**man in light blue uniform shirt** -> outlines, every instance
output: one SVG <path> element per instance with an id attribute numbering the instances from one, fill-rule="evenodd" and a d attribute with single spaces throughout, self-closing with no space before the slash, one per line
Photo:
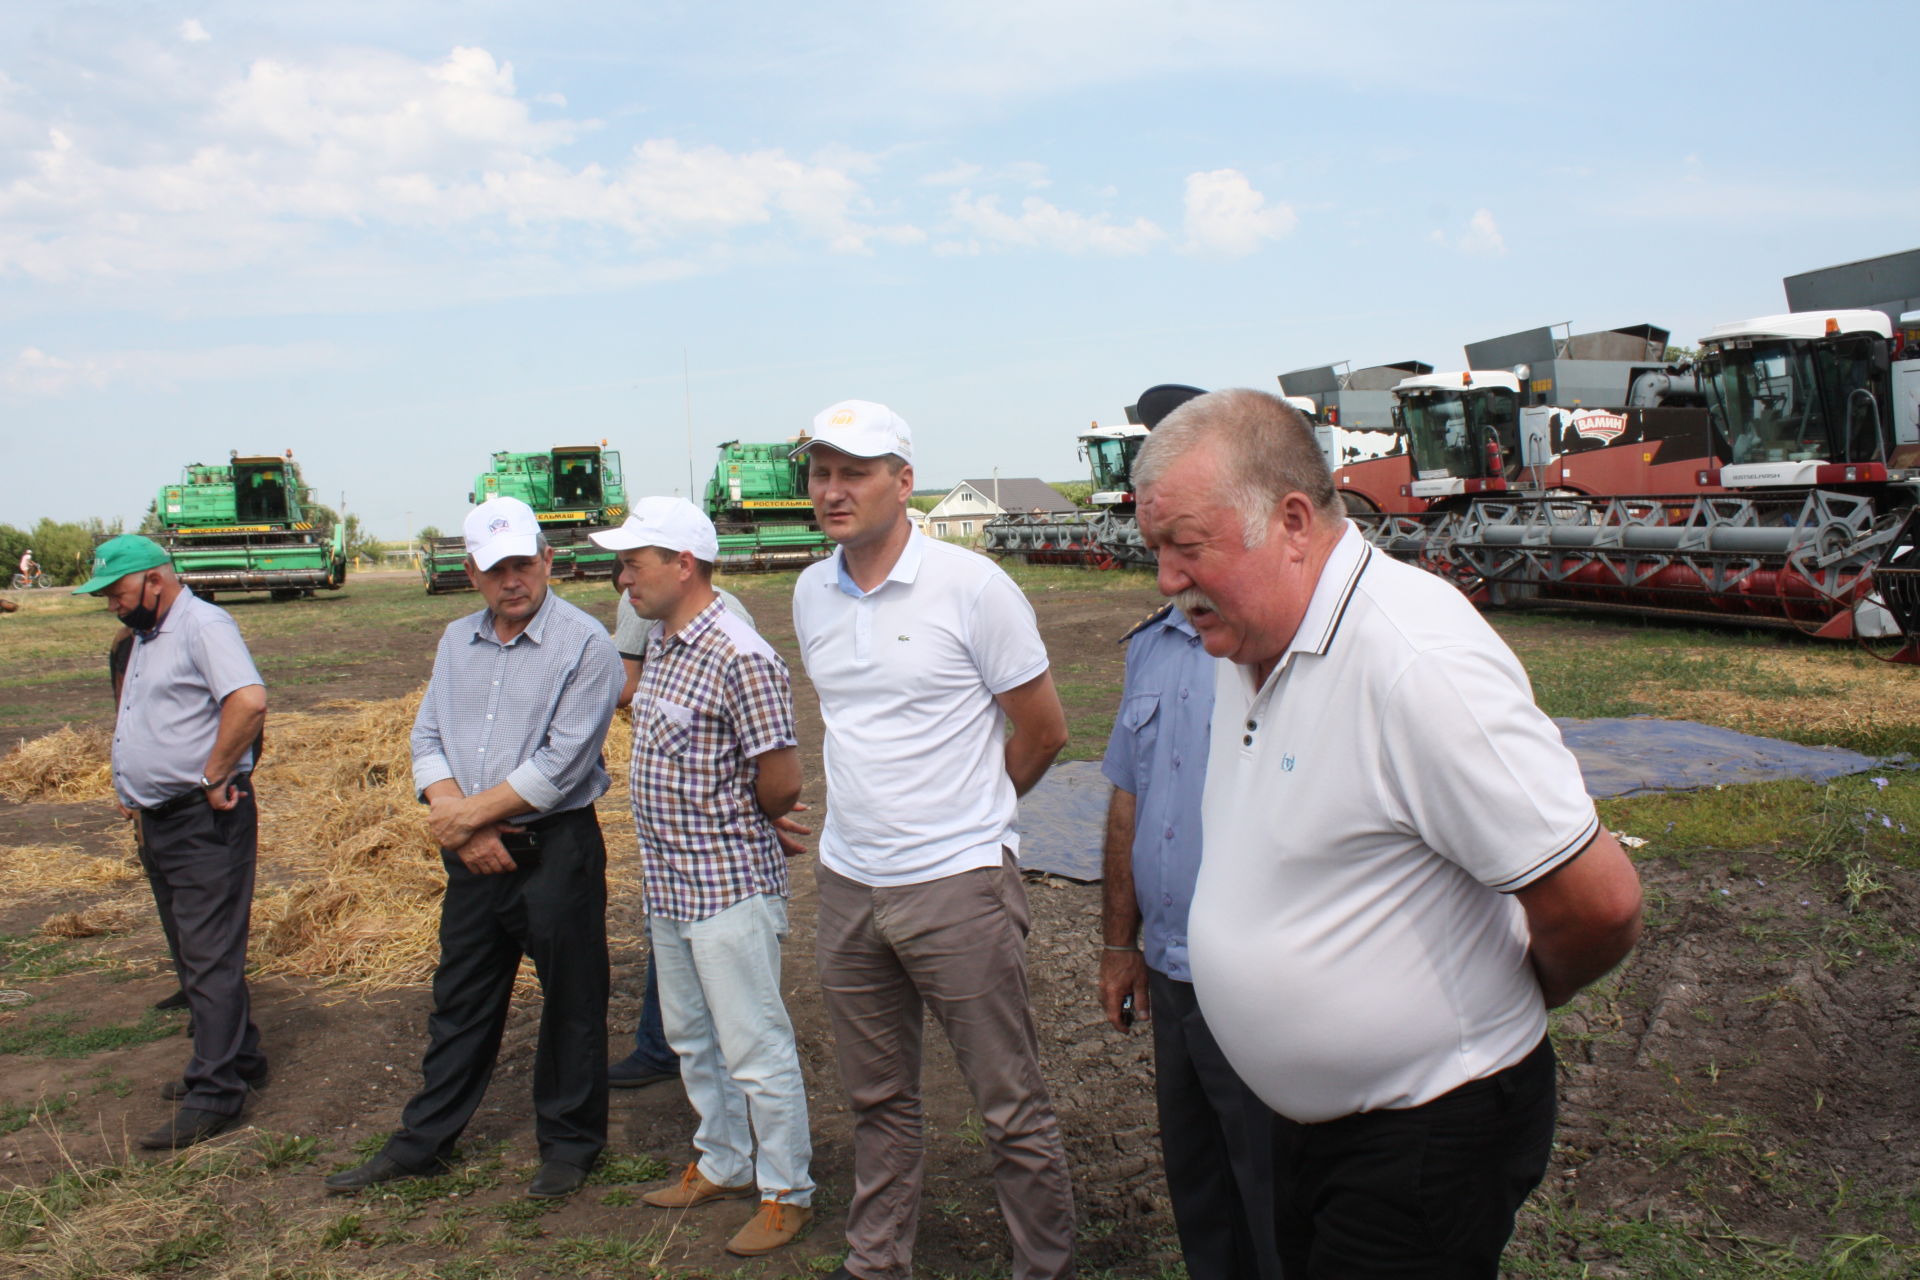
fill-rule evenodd
<path id="1" fill-rule="evenodd" d="M 1110 1022 L 1129 1031 L 1134 1017 L 1151 1015 L 1155 1046 L 1156 1094 L 1166 1176 L 1188 1273 L 1195 1280 L 1278 1276 L 1273 1231 L 1271 1155 L 1275 1119 L 1270 1109 L 1241 1082 L 1215 1042 L 1196 1000 L 1187 955 L 1187 919 L 1201 860 L 1201 804 L 1207 765 L 1216 666 L 1186 615 L 1170 604 L 1128 632 L 1123 695 L 1102 767 L 1113 787 L 1104 849 L 1101 999 Z M 1199 389 L 1163 384 L 1140 395 L 1139 419 L 1150 428 Z"/>

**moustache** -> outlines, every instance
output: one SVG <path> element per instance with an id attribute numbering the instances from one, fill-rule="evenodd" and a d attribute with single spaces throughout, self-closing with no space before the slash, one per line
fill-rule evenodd
<path id="1" fill-rule="evenodd" d="M 1217 612 L 1217 608 L 1206 594 L 1196 588 L 1190 587 L 1175 594 L 1171 599 L 1173 604 L 1189 617 L 1196 611 Z"/>

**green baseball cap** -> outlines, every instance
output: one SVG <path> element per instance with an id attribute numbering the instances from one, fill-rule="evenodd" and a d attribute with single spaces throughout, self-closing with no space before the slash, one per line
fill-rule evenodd
<path id="1" fill-rule="evenodd" d="M 167 551 L 151 539 L 135 534 L 126 534 L 109 539 L 96 546 L 91 579 L 74 589 L 74 594 L 97 594 L 125 576 L 168 565 L 171 561 Z"/>

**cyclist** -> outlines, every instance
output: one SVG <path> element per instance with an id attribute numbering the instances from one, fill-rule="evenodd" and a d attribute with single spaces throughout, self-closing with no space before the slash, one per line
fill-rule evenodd
<path id="1" fill-rule="evenodd" d="M 35 583 L 40 567 L 34 557 L 33 550 L 29 548 L 24 551 L 19 563 L 19 573 L 24 585 L 31 586 Z"/>

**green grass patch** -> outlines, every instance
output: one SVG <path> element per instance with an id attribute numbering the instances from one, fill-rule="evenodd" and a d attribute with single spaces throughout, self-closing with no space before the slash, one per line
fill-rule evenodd
<path id="1" fill-rule="evenodd" d="M 1591 1213 L 1578 1208 L 1569 1196 L 1537 1193 L 1520 1213 L 1515 1236 L 1502 1261 L 1501 1274 L 1514 1280 L 1583 1280 L 1595 1274 L 1591 1260 L 1606 1259 L 1607 1273 L 1650 1280 L 1884 1280 L 1920 1275 L 1920 1244 L 1898 1242 L 1876 1231 L 1837 1232 L 1808 1241 L 1775 1241 L 1736 1231 L 1712 1208 L 1705 1223 L 1693 1226 L 1658 1215 L 1636 1218 Z"/>
<path id="2" fill-rule="evenodd" d="M 32 1015 L 22 1022 L 0 1026 L 0 1054 L 60 1058 L 79 1058 L 101 1051 L 149 1042 L 177 1034 L 183 1025 L 182 1020 L 149 1010 L 136 1023 L 108 1025 L 81 1030 L 73 1028 L 79 1015 L 62 1013 Z"/>
<path id="3" fill-rule="evenodd" d="M 73 1100 L 69 1097 L 44 1098 L 26 1105 L 0 1100 L 0 1135 L 11 1134 L 39 1121 L 57 1116 L 70 1109 Z"/>
<path id="4" fill-rule="evenodd" d="M 1791 780 L 1725 786 L 1693 792 L 1665 792 L 1599 801 L 1599 810 L 1609 829 L 1649 840 L 1643 854 L 1681 855 L 1743 849 L 1772 850 L 1808 863 L 1846 864 L 1857 859 L 1876 859 L 1908 867 L 1920 867 L 1920 774 L 1891 771 L 1840 778 L 1826 783 Z"/>
<path id="5" fill-rule="evenodd" d="M 12 980 L 27 981 L 42 980 L 91 967 L 91 961 L 73 954 L 71 942 L 16 935 L 0 935 L 0 973 Z"/>
<path id="6" fill-rule="evenodd" d="M 644 1156 L 603 1154 L 584 1185 L 595 1186 L 630 1184 L 657 1181 L 667 1177 L 673 1170 L 664 1161 Z"/>

